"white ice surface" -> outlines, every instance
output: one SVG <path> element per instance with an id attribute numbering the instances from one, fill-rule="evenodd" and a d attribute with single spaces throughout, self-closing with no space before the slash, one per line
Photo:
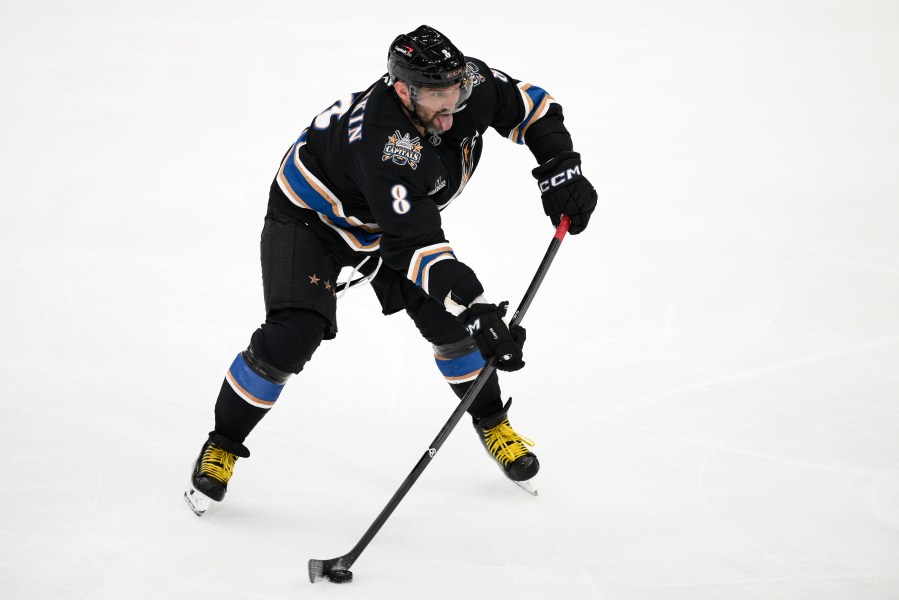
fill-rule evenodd
<path id="1" fill-rule="evenodd" d="M 893 1 L 699 1 L 452 3 L 150 2 L 4 0 L 0 5 L 0 170 L 0 597 L 7 599 L 329 598 L 838 599 L 899 598 L 899 4 Z M 346 588 L 306 581 L 306 560 L 338 556 L 352 547 L 457 405 L 437 373 L 428 347 L 405 316 L 381 317 L 371 290 L 348 295 L 339 305 L 341 335 L 321 349 L 248 441 L 254 457 L 239 462 L 227 501 L 198 520 L 181 499 L 192 461 L 212 423 L 213 403 L 225 370 L 263 318 L 257 247 L 268 187 L 283 151 L 317 112 L 380 76 L 389 39 L 424 22 L 442 29 L 466 52 L 550 91 L 560 102 L 601 202 L 588 233 L 567 239 L 528 316 L 527 369 L 502 378 L 516 428 L 536 440 L 542 467 L 536 499 L 501 479 L 464 421 L 354 568 L 356 581 Z M 519 300 L 552 235 L 529 172 L 534 162 L 528 151 L 489 133 L 483 162 L 463 195 L 444 213 L 446 230 L 460 257 L 476 269 L 493 299 Z"/>

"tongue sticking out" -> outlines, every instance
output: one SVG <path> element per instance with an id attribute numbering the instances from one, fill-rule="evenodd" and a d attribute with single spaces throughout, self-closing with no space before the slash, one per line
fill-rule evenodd
<path id="1" fill-rule="evenodd" d="M 451 128 L 453 121 L 453 114 L 447 114 L 445 115 L 437 115 L 435 118 L 438 128 L 443 131 L 447 131 Z"/>

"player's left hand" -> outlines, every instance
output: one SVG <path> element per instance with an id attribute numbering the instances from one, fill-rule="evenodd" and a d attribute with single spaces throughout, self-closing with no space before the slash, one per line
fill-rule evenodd
<path id="1" fill-rule="evenodd" d="M 591 184 L 582 174 L 580 156 L 578 152 L 568 151 L 560 154 L 531 172 L 538 181 L 545 214 L 550 217 L 554 227 L 558 227 L 562 215 L 568 215 L 571 220 L 569 232 L 573 235 L 577 235 L 585 229 L 597 204 L 598 194 Z"/>
<path id="2" fill-rule="evenodd" d="M 503 319 L 507 311 L 509 302 L 505 301 L 498 305 L 482 303 L 473 304 L 457 317 L 465 324 L 468 331 L 475 341 L 482 355 L 486 359 L 492 356 L 496 356 L 496 368 L 505 371 L 515 371 L 524 367 L 523 354 L 523 347 L 526 337 L 526 332 L 524 328 L 517 325 L 507 326 Z"/>

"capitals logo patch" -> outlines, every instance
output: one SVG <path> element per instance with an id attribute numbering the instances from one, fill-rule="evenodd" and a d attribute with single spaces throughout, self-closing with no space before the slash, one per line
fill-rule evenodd
<path id="1" fill-rule="evenodd" d="M 417 169 L 418 164 L 421 159 L 421 152 L 422 146 L 420 137 L 411 138 L 409 134 L 402 134 L 396 129 L 394 134 L 388 137 L 388 141 L 383 150 L 382 161 L 392 160 L 395 164 L 402 165 L 409 164 L 413 170 Z"/>

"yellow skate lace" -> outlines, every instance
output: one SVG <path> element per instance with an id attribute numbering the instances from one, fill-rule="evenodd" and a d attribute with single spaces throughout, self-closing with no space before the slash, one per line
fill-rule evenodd
<path id="1" fill-rule="evenodd" d="M 200 472 L 227 485 L 232 475 L 237 457 L 233 454 L 211 444 L 204 453 L 201 463 Z"/>
<path id="2" fill-rule="evenodd" d="M 534 446 L 535 442 L 528 438 L 522 436 L 513 430 L 508 420 L 504 420 L 502 423 L 488 430 L 484 430 L 485 442 L 490 453 L 504 464 L 508 464 L 530 452 L 526 446 Z"/>

